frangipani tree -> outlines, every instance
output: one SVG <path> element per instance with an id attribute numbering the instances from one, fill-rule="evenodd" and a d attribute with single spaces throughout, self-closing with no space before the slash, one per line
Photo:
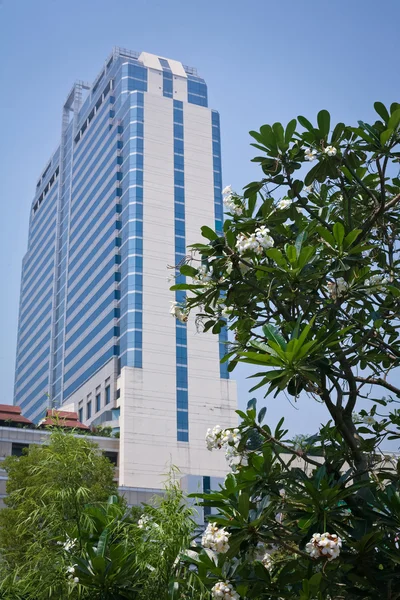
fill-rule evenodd
<path id="1" fill-rule="evenodd" d="M 227 188 L 223 191 L 227 213 L 222 236 L 206 226 L 201 229 L 207 243 L 197 243 L 179 273 L 193 279 L 172 288 L 188 290 L 187 300 L 175 314 L 186 320 L 188 312 L 196 312 L 198 326 L 217 334 L 226 326 L 235 334 L 226 356 L 231 371 L 239 361 L 259 366 L 256 385 L 251 389 L 264 388 L 266 396 L 284 391 L 298 400 L 301 393 L 310 395 L 327 408 L 327 423 L 308 441 L 309 453 L 287 440 L 281 422 L 274 433 L 263 423 L 264 408 L 257 417 L 253 402 L 246 413 L 241 413 L 240 442 L 227 441 L 228 455 L 237 454 L 235 472 L 227 478 L 225 488 L 204 500 L 221 511 L 216 523 L 227 528 L 230 539 L 227 552 L 216 554 L 208 547 L 197 560 L 200 577 L 208 582 L 216 598 L 311 598 L 399 598 L 400 560 L 397 537 L 400 526 L 400 502 L 396 462 L 383 462 L 378 449 L 385 440 L 399 438 L 400 413 L 391 407 L 400 394 L 394 375 L 400 359 L 399 211 L 400 105 L 395 103 L 389 109 L 376 102 L 378 120 L 371 125 L 360 121 L 357 128 L 340 123 L 332 128 L 328 111 L 319 112 L 315 126 L 302 116 L 283 127 L 280 123 L 262 126 L 259 132 L 251 132 L 263 175 L 261 180 L 247 185 L 242 196 Z M 260 561 L 249 560 L 260 544 L 265 556 L 267 544 L 273 544 L 278 559 L 272 571 Z M 301 457 L 308 471 L 281 457 L 285 452 L 294 459 Z M 209 434 L 220 447 L 224 435 L 219 428 Z M 360 399 L 372 401 L 368 411 L 357 406 Z M 219 582 L 233 589 L 213 588 Z M 387 408 L 378 416 L 378 404 Z"/>

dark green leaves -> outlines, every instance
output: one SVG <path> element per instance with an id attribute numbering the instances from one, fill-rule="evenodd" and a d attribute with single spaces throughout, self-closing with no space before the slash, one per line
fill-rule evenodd
<path id="1" fill-rule="evenodd" d="M 327 138 L 328 135 L 330 130 L 330 115 L 328 111 L 326 110 L 322 110 L 318 113 L 317 118 L 319 129 L 323 137 Z"/>
<path id="2" fill-rule="evenodd" d="M 201 228 L 201 232 L 203 236 L 211 241 L 217 240 L 218 238 L 218 236 L 210 227 L 206 226 L 202 226 Z"/>

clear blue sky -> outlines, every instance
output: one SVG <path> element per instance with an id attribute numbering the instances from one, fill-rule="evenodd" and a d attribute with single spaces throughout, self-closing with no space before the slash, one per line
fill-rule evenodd
<path id="1" fill-rule="evenodd" d="M 2 218 L 0 224 L 0 267 L 2 286 L 0 298 L 0 403 L 12 401 L 21 261 L 26 249 L 29 211 L 37 178 L 58 142 L 60 134 L 62 105 L 74 79 L 93 80 L 114 45 L 162 55 L 196 67 L 208 83 L 210 106 L 221 112 L 224 182 L 238 189 L 258 176 L 257 169 L 249 160 L 253 156 L 248 131 L 277 120 L 286 122 L 300 113 L 312 119 L 320 108 L 330 109 L 333 119 L 353 123 L 358 119 L 367 120 L 373 116 L 373 101 L 400 102 L 399 41 L 400 4 L 398 0 L 336 0 L 329 2 L 322 0 L 229 0 L 140 0 L 0 0 L 0 157 L 1 161 L 0 196 Z M 274 422 L 283 413 L 292 431 L 312 432 L 323 411 L 315 403 L 302 401 L 300 412 L 283 399 L 268 402 L 270 419 Z M 248 399 L 246 369 L 235 372 L 242 404 Z"/>

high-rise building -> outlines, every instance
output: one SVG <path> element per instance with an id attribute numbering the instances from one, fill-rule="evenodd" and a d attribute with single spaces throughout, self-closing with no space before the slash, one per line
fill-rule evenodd
<path id="1" fill-rule="evenodd" d="M 183 323 L 174 320 L 168 312 L 173 295 L 168 275 L 175 275 L 175 266 L 186 260 L 187 245 L 198 241 L 200 227 L 206 223 L 222 231 L 221 162 L 219 114 L 208 108 L 206 85 L 195 70 L 171 59 L 115 48 L 92 85 L 79 81 L 74 85 L 63 107 L 61 141 L 39 178 L 30 216 L 28 250 L 23 260 L 14 401 L 31 421 L 38 421 L 49 407 L 69 406 L 85 424 L 107 423 L 120 430 L 120 485 L 155 489 L 166 464 L 171 461 L 186 474 L 217 476 L 226 468 L 222 457 L 211 461 L 204 446 L 205 429 L 215 424 L 234 426 L 236 402 L 235 386 L 219 358 L 224 354 L 227 335 L 198 334 L 193 320 Z M 176 292 L 176 301 L 182 301 L 184 292 Z"/>

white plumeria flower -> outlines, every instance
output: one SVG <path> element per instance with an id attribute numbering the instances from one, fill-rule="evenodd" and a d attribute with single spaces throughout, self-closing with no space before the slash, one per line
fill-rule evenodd
<path id="1" fill-rule="evenodd" d="M 176 301 L 171 301 L 171 303 L 170 314 L 181 322 L 187 322 L 188 320 L 188 312 L 181 307 Z"/>
<path id="2" fill-rule="evenodd" d="M 272 247 L 274 246 L 274 242 L 273 238 L 269 235 L 269 230 L 264 226 L 260 226 L 262 227 L 257 228 L 255 232 L 257 241 L 263 249 L 267 249 Z"/>
<path id="3" fill-rule="evenodd" d="M 223 445 L 227 444 L 235 446 L 239 446 L 238 445 L 241 439 L 241 435 L 240 434 L 239 429 L 235 428 L 236 429 L 225 429 L 221 434 L 221 440 Z"/>
<path id="4" fill-rule="evenodd" d="M 79 583 L 79 579 L 80 578 L 76 577 L 73 579 L 74 583 Z"/>
<path id="5" fill-rule="evenodd" d="M 77 539 L 72 539 L 67 536 L 67 540 L 66 541 L 63 545 L 63 549 L 68 552 L 73 548 L 74 548 L 77 542 Z"/>
<path id="6" fill-rule="evenodd" d="M 203 283 L 207 283 L 211 281 L 212 277 L 206 265 L 203 265 L 199 266 L 197 275 L 194 278 L 194 279 Z"/>
<path id="7" fill-rule="evenodd" d="M 305 159 L 311 162 L 312 161 L 314 161 L 317 157 L 317 152 L 315 149 L 307 148 L 305 151 Z"/>
<path id="8" fill-rule="evenodd" d="M 231 185 L 227 185 L 222 191 L 222 195 L 225 196 L 229 196 L 233 194 Z"/>
<path id="9" fill-rule="evenodd" d="M 207 449 L 211 451 L 212 450 L 217 448 L 218 449 L 222 447 L 221 436 L 223 429 L 217 424 L 213 429 L 209 428 L 206 434 L 206 441 Z"/>
<path id="10" fill-rule="evenodd" d="M 234 590 L 233 586 L 229 583 L 220 581 L 214 585 L 211 591 L 213 598 L 217 600 L 240 600 L 239 594 Z"/>
<path id="11" fill-rule="evenodd" d="M 67 573 L 72 574 L 76 571 L 75 570 L 74 566 L 68 566 L 66 570 L 67 570 Z"/>
<path id="12" fill-rule="evenodd" d="M 236 447 L 228 445 L 225 451 L 225 457 L 227 461 L 229 466 L 234 469 L 236 467 L 242 463 L 242 455 L 237 451 Z"/>
<path id="13" fill-rule="evenodd" d="M 362 422 L 368 425 L 372 426 L 376 424 L 377 424 L 377 422 L 375 418 L 371 416 L 367 415 L 368 416 L 363 417 Z"/>
<path id="14" fill-rule="evenodd" d="M 337 153 L 337 149 L 333 146 L 329 145 L 325 148 L 324 152 L 329 156 L 335 156 Z"/>
<path id="15" fill-rule="evenodd" d="M 266 553 L 261 561 L 263 565 L 267 570 L 271 570 L 271 569 L 273 565 L 273 561 L 270 554 L 268 553 Z"/>
<path id="16" fill-rule="evenodd" d="M 372 275 L 369 279 L 365 280 L 365 283 L 366 287 L 376 287 L 381 288 L 390 283 L 390 278 L 388 275 L 380 274 L 374 274 L 376 275 Z"/>
<path id="17" fill-rule="evenodd" d="M 238 216 L 241 216 L 243 213 L 243 207 L 239 199 L 237 197 L 234 201 L 232 187 L 229 185 L 224 188 L 222 192 L 223 198 L 223 202 L 229 212 Z"/>
<path id="18" fill-rule="evenodd" d="M 283 210 L 287 208 L 292 204 L 293 200 L 287 197 L 283 198 L 278 202 L 277 207 L 279 210 Z"/>
<path id="19" fill-rule="evenodd" d="M 327 532 L 322 534 L 314 533 L 309 543 L 307 543 L 305 548 L 306 552 L 310 554 L 310 557 L 315 559 L 323 557 L 330 561 L 338 557 L 342 546 L 342 539 L 336 535 Z"/>
<path id="20" fill-rule="evenodd" d="M 229 549 L 229 539 L 231 535 L 225 528 L 218 528 L 216 523 L 209 523 L 202 537 L 202 544 L 204 548 L 210 549 L 219 554 L 225 554 Z"/>

